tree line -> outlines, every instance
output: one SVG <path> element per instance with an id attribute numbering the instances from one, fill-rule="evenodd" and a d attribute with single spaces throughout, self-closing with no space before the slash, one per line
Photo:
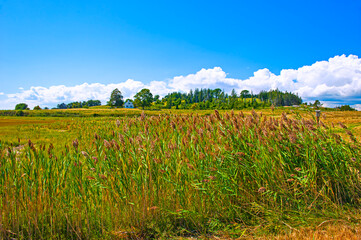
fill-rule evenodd
<path id="1" fill-rule="evenodd" d="M 204 88 L 191 90 L 187 93 L 177 92 L 173 92 L 168 94 L 162 98 L 158 95 L 153 96 L 149 89 L 141 89 L 134 97 L 134 100 L 128 99 L 125 101 L 131 101 L 135 107 L 145 109 L 145 108 L 156 109 L 197 109 L 201 110 L 206 109 L 252 109 L 263 108 L 273 106 L 290 106 L 302 104 L 302 98 L 291 92 L 277 90 L 262 91 L 257 94 L 254 94 L 248 90 L 242 90 L 239 94 L 233 89 L 230 94 L 227 93 L 219 88 L 214 89 Z M 78 101 L 67 103 L 61 103 L 57 105 L 56 109 L 85 108 L 96 106 L 101 106 L 101 100 L 89 100 L 87 101 Z M 123 107 L 125 102 L 122 94 L 119 89 L 114 89 L 111 94 L 109 101 L 105 104 L 110 107 Z M 337 106 L 336 109 L 344 111 L 353 111 L 357 110 L 347 105 Z M 29 110 L 27 103 L 20 103 L 16 105 L 15 110 Z M 322 106 L 322 105 L 318 99 L 312 104 L 309 105 L 318 108 Z M 40 106 L 35 106 L 33 110 L 40 110 Z M 46 106 L 44 109 L 48 109 Z"/>
<path id="2" fill-rule="evenodd" d="M 99 100 L 89 100 L 87 101 L 80 101 L 72 102 L 67 104 L 63 103 L 57 105 L 57 108 L 60 109 L 80 108 L 86 108 L 94 106 L 99 106 L 101 105 L 101 101 Z"/>
<path id="3" fill-rule="evenodd" d="M 149 89 L 143 89 L 135 95 L 133 103 L 136 107 L 143 108 L 149 107 L 157 109 L 233 109 L 256 108 L 262 108 L 272 106 L 289 106 L 301 104 L 303 100 L 298 95 L 290 92 L 283 92 L 278 90 L 262 91 L 258 94 L 254 94 L 247 90 L 242 90 L 239 94 L 233 89 L 230 95 L 219 88 L 215 89 L 208 89 L 210 88 L 200 89 L 196 88 L 195 90 L 191 90 L 187 93 L 177 92 L 173 92 L 168 94 L 162 98 L 158 95 L 153 96 Z M 110 99 L 107 104 L 113 107 L 122 107 L 124 103 L 122 93 L 116 88 L 112 93 Z"/>
<path id="4" fill-rule="evenodd" d="M 233 89 L 230 94 L 229 94 L 218 88 L 216 89 L 198 89 L 192 90 L 188 93 L 174 92 L 167 95 L 159 101 L 168 108 L 185 109 L 236 109 L 268 107 L 272 105 L 277 106 L 289 106 L 301 104 L 302 100 L 298 95 L 287 92 L 282 92 L 278 90 L 262 91 L 258 94 L 254 94 L 247 90 L 242 90 L 239 94 Z"/>

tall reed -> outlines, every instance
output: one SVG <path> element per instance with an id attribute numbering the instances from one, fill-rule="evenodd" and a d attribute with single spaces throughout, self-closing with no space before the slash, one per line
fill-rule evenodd
<path id="1" fill-rule="evenodd" d="M 293 218 L 306 220 L 312 216 L 332 210 L 357 207 L 361 200 L 360 169 L 360 144 L 353 135 L 346 139 L 335 133 L 335 129 L 323 123 L 317 125 L 313 120 L 289 117 L 284 113 L 281 118 L 266 117 L 254 112 L 250 115 L 230 113 L 221 114 L 216 111 L 209 116 L 199 116 L 194 114 L 146 116 L 99 121 L 84 119 L 75 120 L 70 127 L 79 129 L 78 137 L 64 146 L 34 145 L 30 140 L 23 151 L 15 151 L 0 142 L 0 199 L 1 213 L 0 238 L 33 239 L 51 238 L 80 239 L 135 237 L 156 237 L 174 235 L 188 235 L 214 233 L 225 231 L 237 233 L 237 229 L 260 225 L 272 228 L 280 222 L 291 222 Z"/>

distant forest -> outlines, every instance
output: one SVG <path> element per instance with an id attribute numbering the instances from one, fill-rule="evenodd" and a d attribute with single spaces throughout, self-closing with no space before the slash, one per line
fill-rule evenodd
<path id="1" fill-rule="evenodd" d="M 57 105 L 57 108 L 60 109 L 77 108 L 86 108 L 94 106 L 99 106 L 101 105 L 101 101 L 99 100 L 87 100 L 89 101 L 77 102 L 72 102 L 67 104 L 63 103 Z"/>
<path id="2" fill-rule="evenodd" d="M 195 109 L 233 109 L 256 108 L 261 108 L 268 107 L 272 105 L 277 106 L 287 106 L 298 105 L 302 103 L 302 99 L 296 94 L 288 92 L 282 92 L 278 90 L 262 91 L 258 94 L 254 94 L 247 90 L 244 90 L 239 94 L 233 89 L 229 95 L 220 89 L 216 89 L 198 89 L 192 90 L 188 93 L 174 92 L 167 95 L 159 101 L 159 99 L 155 101 L 155 106 L 164 106 L 165 108 L 188 109 L 190 108 Z"/>
<path id="3" fill-rule="evenodd" d="M 296 94 L 289 92 L 283 92 L 278 90 L 262 91 L 258 94 L 254 94 L 248 90 L 244 90 L 238 93 L 233 89 L 231 93 L 229 94 L 218 88 L 216 89 L 200 89 L 196 88 L 195 90 L 190 90 L 188 93 L 174 92 L 168 94 L 161 99 L 159 95 L 155 95 L 149 105 L 150 108 L 159 109 L 234 109 L 255 108 L 253 109 L 275 106 L 287 106 L 298 105 L 302 103 L 302 99 Z M 101 100 L 88 100 L 90 101 L 76 102 L 72 102 L 67 104 L 63 103 L 57 105 L 57 109 L 78 108 L 84 108 L 101 105 Z"/>

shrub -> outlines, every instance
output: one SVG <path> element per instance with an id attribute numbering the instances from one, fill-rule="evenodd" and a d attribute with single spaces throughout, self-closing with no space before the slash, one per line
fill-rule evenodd
<path id="1" fill-rule="evenodd" d="M 15 106 L 15 110 L 26 110 L 28 107 L 29 106 L 25 103 L 20 103 Z"/>

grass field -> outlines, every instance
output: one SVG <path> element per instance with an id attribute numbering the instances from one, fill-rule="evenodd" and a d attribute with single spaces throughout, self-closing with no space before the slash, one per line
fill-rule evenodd
<path id="1" fill-rule="evenodd" d="M 194 111 L 186 110 L 148 111 L 109 109 L 88 109 L 84 110 L 56 110 L 56 117 L 40 117 L 54 110 L 40 110 L 35 117 L 0 117 L 0 221 L 0 239 L 62 239 L 179 238 L 193 237 L 214 238 L 269 238 L 273 236 L 280 239 L 312 237 L 316 239 L 325 239 L 329 236 L 354 238 L 359 230 L 361 191 L 360 179 L 361 161 L 360 155 L 361 117 L 360 112 L 324 112 L 320 124 L 315 123 L 314 113 L 292 109 L 252 111 Z"/>

